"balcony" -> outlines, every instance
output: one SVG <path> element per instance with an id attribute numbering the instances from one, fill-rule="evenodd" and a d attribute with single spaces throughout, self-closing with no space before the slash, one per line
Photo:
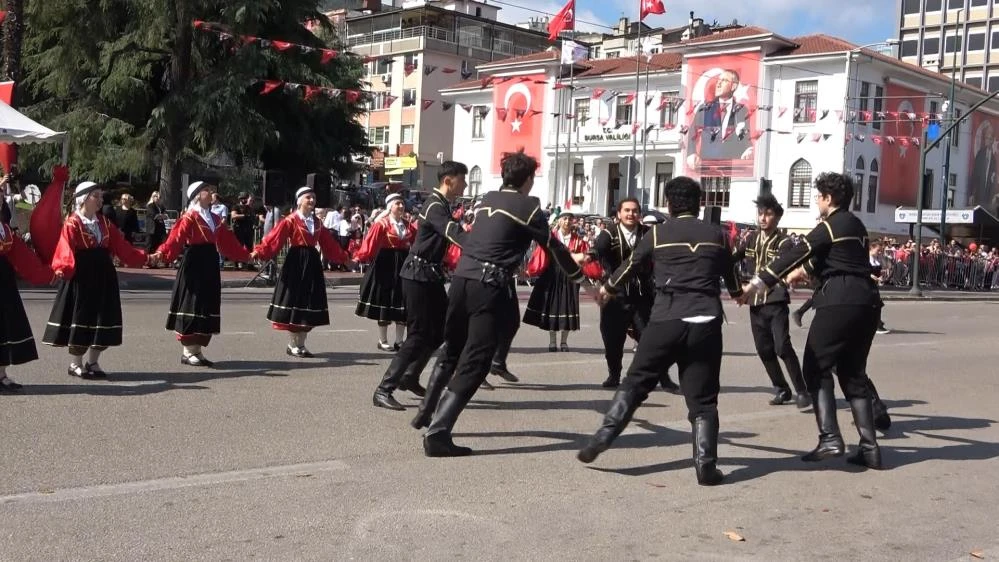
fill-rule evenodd
<path id="1" fill-rule="evenodd" d="M 539 50 L 516 45 L 512 40 L 490 39 L 479 34 L 461 30 L 456 36 L 455 32 L 443 28 L 431 26 L 416 26 L 404 29 L 392 29 L 363 34 L 351 35 L 347 36 L 347 47 L 362 54 L 377 55 L 416 50 L 429 49 L 451 53 L 455 53 L 483 60 L 495 60 L 510 57 L 531 54 Z"/>

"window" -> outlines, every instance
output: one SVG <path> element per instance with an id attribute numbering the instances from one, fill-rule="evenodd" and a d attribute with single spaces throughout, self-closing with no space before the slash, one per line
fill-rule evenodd
<path id="1" fill-rule="evenodd" d="M 855 163 L 854 180 L 855 187 L 858 192 L 854 198 L 853 207 L 853 211 L 859 211 L 861 207 L 860 201 L 859 192 L 863 187 L 864 183 L 864 173 L 866 169 L 864 157 L 860 156 Z"/>
<path id="2" fill-rule="evenodd" d="M 973 33 L 968 35 L 967 44 L 967 51 L 984 51 L 985 47 L 985 33 Z"/>
<path id="3" fill-rule="evenodd" d="M 814 123 L 817 118 L 816 114 L 817 102 L 817 87 L 818 81 L 799 81 L 795 83 L 795 123 Z"/>
<path id="4" fill-rule="evenodd" d="M 416 89 L 411 88 L 409 89 L 403 89 L 403 107 L 415 106 L 417 100 Z"/>
<path id="5" fill-rule="evenodd" d="M 716 206 L 725 208 L 729 207 L 731 181 L 731 177 L 702 177 L 702 197 L 701 206 Z"/>
<path id="6" fill-rule="evenodd" d="M 939 37 L 926 37 L 923 41 L 923 55 L 935 55 L 939 54 Z"/>
<path id="7" fill-rule="evenodd" d="M 583 163 L 573 163 L 572 188 L 572 200 L 574 205 L 581 205 L 583 201 L 582 201 L 584 189 L 586 182 L 586 178 Z"/>
<path id="8" fill-rule="evenodd" d="M 871 84 L 867 82 L 862 82 L 861 86 L 859 104 L 859 109 L 857 117 L 858 123 L 862 124 L 866 123 L 861 113 L 869 109 L 870 88 Z"/>
<path id="9" fill-rule="evenodd" d="M 920 11 L 920 0 L 903 0 L 903 14 L 918 14 Z"/>
<path id="10" fill-rule="evenodd" d="M 574 100 L 573 111 L 573 115 L 575 116 L 574 125 L 574 129 L 585 125 L 589 118 L 590 102 L 590 98 L 579 98 Z"/>
<path id="11" fill-rule="evenodd" d="M 883 111 L 884 97 L 884 88 L 881 86 L 875 86 L 875 96 L 873 102 L 874 120 L 872 124 L 873 129 L 877 130 L 881 130 L 884 119 L 884 116 L 878 116 L 877 113 Z"/>
<path id="12" fill-rule="evenodd" d="M 473 166 L 469 172 L 468 179 L 469 195 L 474 198 L 476 196 L 480 194 L 482 181 L 482 174 L 480 166 Z"/>
<path id="13" fill-rule="evenodd" d="M 926 0 L 925 7 L 925 11 L 927 12 L 940 11 L 942 4 L 941 0 Z"/>
<path id="14" fill-rule="evenodd" d="M 990 47 L 993 50 L 999 50 L 999 31 L 993 31 L 991 36 Z"/>
<path id="15" fill-rule="evenodd" d="M 879 168 L 878 162 L 875 158 L 871 163 L 868 178 L 867 207 L 867 212 L 872 213 L 876 212 Z"/>
<path id="16" fill-rule="evenodd" d="M 944 43 L 944 53 L 951 53 L 958 52 L 961 50 L 962 42 L 962 37 L 958 36 L 950 35 L 945 38 Z"/>
<path id="17" fill-rule="evenodd" d="M 809 196 L 812 185 L 812 167 L 805 159 L 799 159 L 790 167 L 788 206 L 792 208 L 805 208 L 809 207 Z"/>
<path id="18" fill-rule="evenodd" d="M 474 106 L 472 110 L 472 139 L 480 139 L 484 138 L 483 123 L 484 123 L 485 115 L 488 109 L 484 106 Z"/>
<path id="19" fill-rule="evenodd" d="M 369 108 L 372 110 L 381 110 L 389 108 L 390 92 L 388 91 L 379 91 L 373 93 L 369 103 Z"/>
<path id="20" fill-rule="evenodd" d="M 380 75 L 383 74 L 391 74 L 393 59 L 389 57 L 379 58 L 375 63 L 375 73 Z"/>
<path id="21" fill-rule="evenodd" d="M 482 17 L 482 11 L 481 7 L 476 7 L 475 10 L 475 16 L 478 17 Z"/>
<path id="22" fill-rule="evenodd" d="M 910 56 L 916 56 L 918 53 L 918 40 L 914 39 L 910 40 L 906 40 L 902 42 L 901 51 L 901 56 L 905 57 Z"/>
<path id="23" fill-rule="evenodd" d="M 401 144 L 413 144 L 414 142 L 415 125 L 403 125 L 401 129 Z"/>
<path id="24" fill-rule="evenodd" d="M 972 77 L 970 76 L 965 78 L 965 83 L 971 86 L 978 88 L 982 88 L 982 77 L 977 76 Z"/>
<path id="25" fill-rule="evenodd" d="M 951 141 L 953 147 L 959 147 L 960 132 L 961 124 L 959 120 L 961 116 L 961 110 L 957 108 L 953 108 L 953 117 L 956 122 L 957 120 L 957 125 L 951 133 Z"/>
<path id="26" fill-rule="evenodd" d="M 665 186 L 667 182 L 673 178 L 674 168 L 673 162 L 661 162 L 656 163 L 655 174 L 655 188 L 658 195 L 658 206 L 665 206 L 666 202 Z"/>
<path id="27" fill-rule="evenodd" d="M 953 208 L 956 194 L 956 189 L 951 188 L 949 189 L 948 190 L 948 206 L 949 208 Z"/>
<path id="28" fill-rule="evenodd" d="M 415 69 L 419 63 L 418 53 L 410 53 L 405 55 L 404 60 L 404 64 L 407 68 L 411 68 Z"/>
<path id="29" fill-rule="evenodd" d="M 598 45 L 591 47 L 592 53 L 592 58 L 595 59 L 600 59 L 601 49 L 599 45 Z"/>
<path id="30" fill-rule="evenodd" d="M 369 128 L 368 133 L 369 145 L 381 145 L 389 143 L 389 127 L 385 126 L 380 127 L 375 127 Z"/>
<path id="31" fill-rule="evenodd" d="M 988 90 L 990 93 L 995 92 L 999 89 L 999 74 L 994 76 L 989 76 L 988 81 Z"/>
<path id="32" fill-rule="evenodd" d="M 633 102 L 628 103 L 628 95 L 620 94 L 616 98 L 616 111 L 615 115 L 616 125 L 619 127 L 623 125 L 632 123 Z"/>
<path id="33" fill-rule="evenodd" d="M 619 56 L 619 52 L 613 51 L 615 52 L 607 52 L 606 54 L 606 58 L 610 59 L 611 58 L 618 58 Z"/>
<path id="34" fill-rule="evenodd" d="M 964 0 L 948 0 L 948 9 L 960 9 L 964 7 Z"/>
<path id="35" fill-rule="evenodd" d="M 970 0 L 970 6 L 972 7 L 981 6 L 985 6 L 988 4 L 988 0 Z"/>
<path id="36" fill-rule="evenodd" d="M 671 125 L 675 126 L 678 120 L 679 98 L 679 92 L 675 91 L 663 92 L 661 96 L 660 104 L 662 108 L 660 112 L 660 119 L 659 123 L 660 127 Z"/>
<path id="37" fill-rule="evenodd" d="M 957 174 L 955 173 L 949 173 L 948 186 L 953 187 L 957 185 Z"/>

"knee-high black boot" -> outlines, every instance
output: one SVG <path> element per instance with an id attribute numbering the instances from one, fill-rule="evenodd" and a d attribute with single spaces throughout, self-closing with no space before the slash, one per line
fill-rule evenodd
<path id="1" fill-rule="evenodd" d="M 426 389 L 420 385 L 419 378 L 432 357 L 433 353 L 432 350 L 424 353 L 418 358 L 409 363 L 405 370 L 399 383 L 399 389 L 409 391 L 421 398 L 425 396 Z"/>
<path id="2" fill-rule="evenodd" d="M 497 347 L 492 360 L 490 370 L 490 374 L 499 376 L 508 382 L 519 382 L 519 378 L 508 369 L 507 364 L 507 359 L 512 344 L 513 338 L 506 336 L 502 336 L 497 342 Z"/>
<path id="3" fill-rule="evenodd" d="M 417 413 L 410 423 L 415 429 L 421 429 L 428 426 L 442 394 L 453 374 L 456 364 L 448 361 L 442 357 L 436 362 L 428 382 L 425 394 L 418 408 Z"/>
<path id="4" fill-rule="evenodd" d="M 616 438 L 625 428 L 632 418 L 635 412 L 645 398 L 636 386 L 627 386 L 617 390 L 605 415 L 601 426 L 582 449 L 578 452 L 577 459 L 584 463 L 593 462 L 601 453 L 607 450 Z"/>
<path id="5" fill-rule="evenodd" d="M 850 400 L 854 421 L 860 436 L 860 443 L 857 452 L 846 459 L 850 463 L 875 469 L 882 469 L 881 454 L 876 439 L 872 398 L 855 398 Z"/>
<path id="6" fill-rule="evenodd" d="M 375 391 L 372 399 L 375 406 L 393 410 L 402 411 L 406 409 L 392 395 L 395 390 L 400 387 L 404 380 L 404 371 L 408 366 L 408 358 L 401 354 L 396 354 L 383 376 L 382 380 Z"/>
<path id="7" fill-rule="evenodd" d="M 692 422 L 693 458 L 698 484 L 706 486 L 712 486 L 722 482 L 724 475 L 716 468 L 719 425 L 718 415 L 716 411 L 714 414 L 696 417 Z"/>
<path id="8" fill-rule="evenodd" d="M 466 456 L 472 453 L 471 448 L 454 445 L 451 433 L 458 417 L 478 387 L 473 387 L 472 391 L 459 394 L 448 389 L 443 392 L 438 405 L 423 441 L 425 454 L 429 457 L 445 457 Z"/>
<path id="9" fill-rule="evenodd" d="M 834 388 L 834 381 L 828 376 L 822 378 L 818 390 L 812 396 L 813 406 L 819 431 L 819 442 L 815 449 L 803 456 L 802 460 L 809 462 L 821 461 L 826 458 L 840 456 L 844 454 L 845 447 L 838 424 Z"/>

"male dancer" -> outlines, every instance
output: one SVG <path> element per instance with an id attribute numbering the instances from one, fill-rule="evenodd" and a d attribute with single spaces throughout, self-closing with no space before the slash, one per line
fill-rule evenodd
<path id="1" fill-rule="evenodd" d="M 373 396 L 373 404 L 378 407 L 401 411 L 405 409 L 392 395 L 395 389 L 409 390 L 422 398 L 426 391 L 419 383 L 419 377 L 435 351 L 443 343 L 445 315 L 449 301 L 444 286 L 446 279 L 442 263 L 449 243 L 460 244 L 466 233 L 453 218 L 450 205 L 463 194 L 466 187 L 467 166 L 459 162 L 444 161 L 438 173 L 439 187 L 428 196 L 419 214 L 419 225 L 415 240 L 403 265 L 400 275 L 405 298 L 407 319 L 407 337 L 385 373 Z"/>
<path id="2" fill-rule="evenodd" d="M 605 388 L 616 388 L 620 383 L 624 346 L 629 333 L 638 341 L 649 320 L 655 297 L 655 287 L 650 263 L 635 263 L 636 270 L 626 285 L 621 287 L 617 298 L 605 304 L 600 310 L 600 330 L 605 349 L 605 357 L 608 369 L 608 378 L 601 384 Z M 649 230 L 648 226 L 640 222 L 641 216 L 640 204 L 636 198 L 625 198 L 618 203 L 618 223 L 602 231 L 595 241 L 591 253 L 599 262 L 605 274 L 609 275 L 630 259 L 634 249 Z M 680 389 L 668 376 L 668 363 L 662 370 L 661 385 L 667 391 L 678 395 Z"/>
<path id="3" fill-rule="evenodd" d="M 765 292 L 756 294 L 750 304 L 750 325 L 757 353 L 761 360 L 775 390 L 775 395 L 770 401 L 770 405 L 782 405 L 792 400 L 791 390 L 778 362 L 778 357 L 784 362 L 795 391 L 797 408 L 807 408 L 811 402 L 806 392 L 799 361 L 791 342 L 789 331 L 789 296 L 787 288 L 784 284 L 779 283 Z M 747 259 L 753 272 L 756 276 L 775 259 L 792 246 L 790 238 L 776 229 L 785 210 L 771 193 L 760 196 L 756 201 L 759 230 L 750 234 L 743 246 L 736 251 L 734 259 L 738 262 Z"/>
<path id="4" fill-rule="evenodd" d="M 670 180 L 665 187 L 668 208 L 672 219 L 668 224 L 657 225 L 643 238 L 627 261 L 612 273 L 600 291 L 600 301 L 605 304 L 619 294 L 645 261 L 654 259 L 654 282 L 658 292 L 650 321 L 638 344 L 638 349 L 626 377 L 615 394 L 601 426 L 577 456 L 581 462 L 590 463 L 609 447 L 630 421 L 634 413 L 658 382 L 662 364 L 679 364 L 679 379 L 688 410 L 688 418 L 692 426 L 694 464 L 698 484 L 715 485 L 722 481 L 724 475 L 716 468 L 719 425 L 717 402 L 723 346 L 722 337 L 722 306 L 720 298 L 720 279 L 724 278 L 729 293 L 736 297 L 742 294 L 728 236 L 721 228 L 698 219 L 701 191 L 700 185 L 690 178 L 681 176 Z"/>
<path id="5" fill-rule="evenodd" d="M 535 240 L 549 250 L 554 262 L 565 270 L 570 278 L 578 282 L 584 278 L 578 263 L 584 261 L 585 255 L 573 255 L 549 230 L 537 198 L 529 196 L 538 162 L 522 152 L 504 154 L 501 163 L 503 185 L 500 190 L 487 193 L 477 211 L 475 225 L 464 242 L 461 257 L 451 282 L 445 330 L 445 354 L 434 368 L 449 372 L 449 364 L 455 364 L 453 376 L 441 396 L 423 441 L 425 455 L 432 457 L 467 456 L 471 449 L 454 445 L 450 434 L 458 417 L 488 374 L 499 336 L 510 333 L 519 313 L 512 279 L 531 241 Z"/>

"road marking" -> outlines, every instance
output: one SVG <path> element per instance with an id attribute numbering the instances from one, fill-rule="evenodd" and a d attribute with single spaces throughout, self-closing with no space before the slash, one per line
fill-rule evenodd
<path id="1" fill-rule="evenodd" d="M 121 495 L 209 486 L 226 483 L 232 483 L 274 478 L 303 476 L 318 472 L 330 472 L 348 469 L 348 464 L 335 460 L 221 472 L 190 475 L 138 481 L 60 489 L 49 491 L 29 492 L 4 496 L 0 496 L 0 505 L 48 503 L 89 499 Z"/>

